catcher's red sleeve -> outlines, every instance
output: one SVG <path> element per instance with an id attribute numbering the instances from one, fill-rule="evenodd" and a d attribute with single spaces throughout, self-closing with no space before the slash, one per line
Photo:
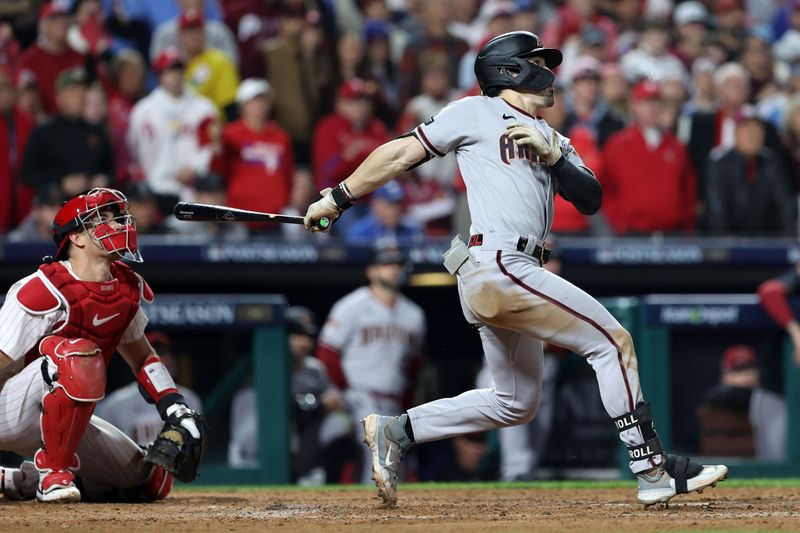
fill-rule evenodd
<path id="1" fill-rule="evenodd" d="M 325 365 L 329 377 L 334 384 L 341 389 L 347 388 L 347 381 L 345 376 L 341 367 L 341 359 L 338 351 L 324 344 L 320 343 L 317 348 L 316 355 L 319 360 Z"/>
<path id="2" fill-rule="evenodd" d="M 773 279 L 762 283 L 759 287 L 758 292 L 762 305 L 767 312 L 781 327 L 785 328 L 788 323 L 795 318 L 794 314 L 788 302 L 788 291 L 786 286 L 779 280 Z"/>

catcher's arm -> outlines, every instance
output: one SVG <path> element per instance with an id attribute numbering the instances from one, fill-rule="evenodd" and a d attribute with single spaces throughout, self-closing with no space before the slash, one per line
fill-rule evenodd
<path id="1" fill-rule="evenodd" d="M 195 479 L 200 462 L 204 454 L 206 441 L 204 417 L 188 407 L 168 371 L 145 337 L 143 336 L 132 343 L 119 345 L 118 350 L 134 372 L 142 394 L 147 401 L 154 404 L 165 424 L 155 441 L 148 446 L 144 460 L 161 466 L 174 474 L 179 481 L 189 482 Z"/>

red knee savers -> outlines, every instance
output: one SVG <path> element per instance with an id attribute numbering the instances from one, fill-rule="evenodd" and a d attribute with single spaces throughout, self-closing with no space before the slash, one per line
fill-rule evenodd
<path id="1" fill-rule="evenodd" d="M 96 402 L 104 397 L 106 385 L 106 366 L 99 347 L 92 341 L 84 338 L 72 339 L 51 335 L 41 340 L 39 347 L 40 354 L 48 357 L 56 367 L 56 375 L 53 379 L 53 386 L 61 387 L 68 397 L 76 401 L 89 402 Z"/>

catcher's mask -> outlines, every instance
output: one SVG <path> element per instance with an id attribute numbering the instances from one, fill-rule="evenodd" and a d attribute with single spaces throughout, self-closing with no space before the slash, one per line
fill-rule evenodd
<path id="1" fill-rule="evenodd" d="M 496 96 L 503 88 L 532 90 L 537 92 L 545 89 L 554 83 L 555 77 L 551 70 L 561 64 L 563 57 L 559 49 L 545 48 L 537 35 L 527 31 L 514 31 L 497 36 L 484 45 L 480 50 L 475 61 L 474 71 L 482 92 L 488 96 Z M 535 56 L 543 57 L 547 69 L 533 64 L 526 59 Z"/>
<path id="2" fill-rule="evenodd" d="M 107 253 L 134 262 L 143 262 L 137 244 L 137 236 L 134 217 L 129 213 L 127 199 L 119 190 L 105 188 L 94 188 L 65 202 L 56 215 L 52 224 L 52 234 L 57 247 L 56 260 L 67 260 L 70 240 L 68 235 L 75 231 L 86 231 Z M 103 212 L 112 212 L 112 218 L 103 219 Z M 91 228 L 95 232 L 88 232 Z"/>

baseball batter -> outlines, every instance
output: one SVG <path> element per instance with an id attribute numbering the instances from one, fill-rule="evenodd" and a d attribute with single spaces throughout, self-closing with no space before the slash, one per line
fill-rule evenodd
<path id="1" fill-rule="evenodd" d="M 464 317 L 478 328 L 495 388 L 470 390 L 458 396 L 421 405 L 395 417 L 372 414 L 364 419 L 365 441 L 372 453 L 373 476 L 382 500 L 395 505 L 398 462 L 412 445 L 477 431 L 526 423 L 533 418 L 539 405 L 543 367 L 543 340 L 584 356 L 596 372 L 603 403 L 630 455 L 630 467 L 638 480 L 638 501 L 648 505 L 667 501 L 677 494 L 703 489 L 727 477 L 727 466 L 704 466 L 685 458 L 663 452 L 649 409 L 640 389 L 636 356 L 630 334 L 590 295 L 542 267 L 550 255 L 544 244 L 551 226 L 555 193 L 574 204 L 580 212 L 591 216 L 600 208 L 602 189 L 569 141 L 536 115 L 538 109 L 553 105 L 554 68 L 562 62 L 561 51 L 543 47 L 539 38 L 530 32 L 511 32 L 492 39 L 478 53 L 474 70 L 483 94 L 455 101 L 416 129 L 376 149 L 353 174 L 309 207 L 305 220 L 307 229 L 317 231 L 314 224 L 324 215 L 335 219 L 357 199 L 425 160 L 454 152 L 467 189 L 472 224 L 468 250 L 458 236 L 445 256 L 444 266 L 457 277 Z"/>
<path id="2" fill-rule="evenodd" d="M 76 502 L 82 498 L 145 501 L 164 499 L 171 489 L 173 473 L 184 481 L 194 479 L 205 441 L 203 419 L 188 408 L 164 365 L 143 335 L 147 320 L 139 304 L 152 301 L 153 294 L 145 280 L 118 259 L 142 260 L 136 245 L 135 225 L 123 194 L 111 189 L 94 189 L 65 203 L 54 218 L 53 233 L 58 248 L 55 258 L 12 286 L 0 311 L 0 449 L 34 457 L 37 483 L 32 485 L 30 463 L 20 470 L 4 469 L 1 490 L 10 498 L 26 499 L 35 497 L 42 502 Z M 146 452 L 117 428 L 92 414 L 96 404 L 105 394 L 107 362 L 117 350 L 126 360 L 146 395 L 166 422 L 165 428 Z"/>

